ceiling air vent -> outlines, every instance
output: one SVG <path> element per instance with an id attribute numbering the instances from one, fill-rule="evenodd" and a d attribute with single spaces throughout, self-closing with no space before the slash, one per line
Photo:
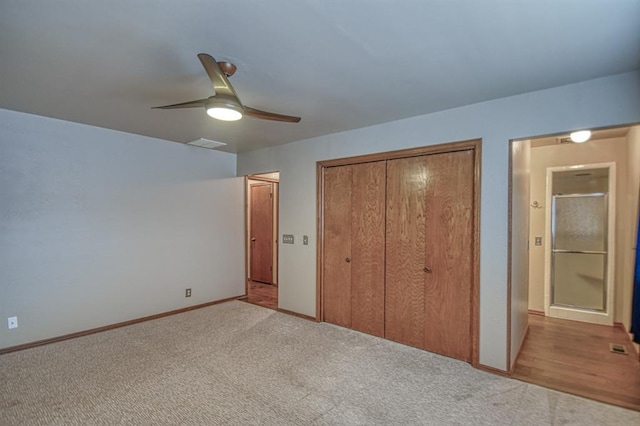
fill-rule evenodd
<path id="1" fill-rule="evenodd" d="M 569 138 L 571 137 L 560 137 L 556 138 L 558 144 L 570 144 L 574 142 Z"/>
<path id="2" fill-rule="evenodd" d="M 227 145 L 226 143 L 220 142 L 215 141 L 203 138 L 200 138 L 190 142 L 188 142 L 185 144 L 204 148 L 209 149 L 213 149 L 218 148 L 218 147 Z"/>
<path id="3" fill-rule="evenodd" d="M 609 344 L 610 348 L 610 352 L 614 353 L 627 355 L 628 353 L 625 345 L 615 343 L 611 343 Z"/>

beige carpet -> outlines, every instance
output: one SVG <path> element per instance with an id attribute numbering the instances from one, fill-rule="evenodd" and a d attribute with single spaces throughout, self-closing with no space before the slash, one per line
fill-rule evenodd
<path id="1" fill-rule="evenodd" d="M 115 425 L 119 424 L 230 425 L 373 425 L 625 425 L 640 424 L 640 413 L 560 393 L 476 370 L 464 363 L 327 324 L 319 324 L 241 302 L 231 302 L 203 309 L 46 346 L 0 356 L 0 425 Z"/>

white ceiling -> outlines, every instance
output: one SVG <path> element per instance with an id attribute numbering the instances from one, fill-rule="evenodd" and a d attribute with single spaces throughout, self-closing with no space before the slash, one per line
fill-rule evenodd
<path id="1" fill-rule="evenodd" d="M 1 0 L 0 5 L 0 107 L 185 143 L 201 137 L 228 143 L 222 150 L 240 152 L 580 81 L 640 69 L 640 0 L 158 0 Z M 150 107 L 209 97 L 212 89 L 196 53 L 207 52 L 219 60 L 228 60 L 238 65 L 238 72 L 230 79 L 246 106 L 303 117 L 300 124 L 270 122 L 248 118 L 230 124 L 210 119 L 202 109 L 154 110 Z"/>

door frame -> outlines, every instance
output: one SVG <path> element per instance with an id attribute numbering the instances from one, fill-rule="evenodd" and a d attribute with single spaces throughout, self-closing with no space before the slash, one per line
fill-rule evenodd
<path id="1" fill-rule="evenodd" d="M 545 239 L 551 243 L 546 245 L 545 250 L 544 300 L 545 316 L 556 318 L 568 319 L 613 326 L 614 322 L 615 296 L 615 228 L 616 178 L 616 162 L 605 162 L 566 166 L 548 167 L 546 174 Z M 552 279 L 552 214 L 553 190 L 552 192 L 553 173 L 572 170 L 589 170 L 607 168 L 609 172 L 608 186 L 607 227 L 607 277 L 606 312 L 589 311 L 577 308 L 556 306 L 551 306 Z"/>
<path id="2" fill-rule="evenodd" d="M 468 140 L 379 153 L 321 161 L 316 162 L 316 181 L 317 185 L 316 196 L 317 221 L 316 266 L 316 321 L 324 322 L 322 301 L 323 297 L 324 235 L 324 168 L 349 165 L 442 153 L 471 150 L 474 154 L 473 220 L 473 239 L 472 244 L 473 256 L 472 261 L 471 316 L 471 365 L 475 367 L 479 366 L 479 287 L 480 231 L 480 197 L 481 175 L 481 153 L 482 139 Z"/>
<path id="3" fill-rule="evenodd" d="M 245 297 L 248 293 L 250 267 L 249 261 L 250 257 L 250 244 L 249 225 L 250 217 L 249 215 L 250 201 L 249 180 L 259 181 L 274 184 L 274 226 L 273 233 L 276 238 L 274 242 L 273 281 L 272 285 L 278 288 L 279 276 L 279 246 L 278 242 L 279 230 L 279 179 L 275 179 L 267 177 L 261 176 L 261 174 L 244 175 L 244 196 L 245 200 L 244 217 L 244 226 L 245 234 L 244 238 L 245 244 L 245 269 L 244 273 L 245 289 Z M 266 172 L 262 174 L 276 173 L 277 171 L 272 172 Z"/>

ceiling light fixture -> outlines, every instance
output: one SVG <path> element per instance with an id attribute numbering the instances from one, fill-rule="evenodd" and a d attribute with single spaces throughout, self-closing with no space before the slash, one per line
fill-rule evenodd
<path id="1" fill-rule="evenodd" d="M 221 96 L 210 97 L 205 107 L 206 111 L 208 115 L 219 120 L 228 121 L 235 121 L 241 119 L 243 115 L 243 109 L 241 105 L 233 99 Z"/>
<path id="2" fill-rule="evenodd" d="M 583 131 L 578 131 L 570 133 L 570 138 L 572 142 L 577 143 L 581 143 L 585 142 L 589 140 L 591 136 L 591 131 L 587 130 L 581 130 Z"/>

